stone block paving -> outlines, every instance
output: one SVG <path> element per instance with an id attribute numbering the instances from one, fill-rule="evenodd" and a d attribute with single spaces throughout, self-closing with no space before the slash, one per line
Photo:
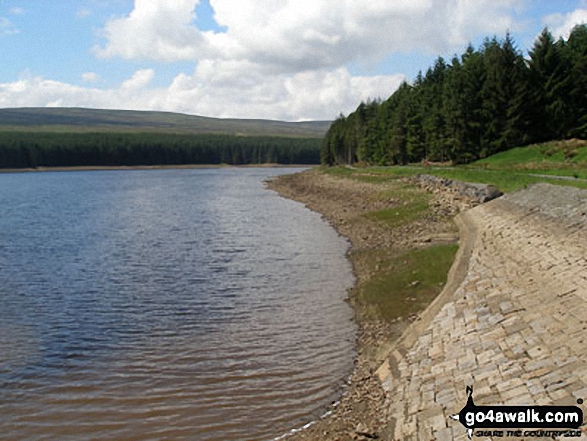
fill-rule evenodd
<path id="1" fill-rule="evenodd" d="M 400 440 L 464 440 L 468 438 L 460 423 L 450 420 L 449 415 L 458 413 L 467 401 L 466 386 L 473 385 L 476 405 L 577 405 L 577 398 L 587 399 L 587 191 L 540 184 L 526 190 L 510 194 L 469 211 L 466 216 L 477 231 L 468 270 L 464 280 L 412 346 L 396 351 L 390 362 L 393 372 L 388 383 L 389 415 L 394 422 L 394 438 Z"/>

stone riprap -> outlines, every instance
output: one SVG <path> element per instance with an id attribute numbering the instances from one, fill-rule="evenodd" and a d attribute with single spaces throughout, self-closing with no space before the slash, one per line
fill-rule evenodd
<path id="1" fill-rule="evenodd" d="M 426 174 L 419 174 L 412 178 L 413 182 L 421 187 L 433 192 L 442 191 L 449 192 L 458 197 L 463 198 L 474 205 L 484 203 L 500 197 L 503 193 L 492 185 L 472 183 L 458 181 L 446 178 L 442 178 Z"/>
<path id="2" fill-rule="evenodd" d="M 393 438 L 400 440 L 467 440 L 463 425 L 448 418 L 466 405 L 466 385 L 474 386 L 474 397 L 476 405 L 577 405 L 577 399 L 587 399 L 587 191 L 538 183 L 528 189 L 507 195 L 459 215 L 463 244 L 445 290 L 400 339 L 386 364 L 379 369 L 378 373 L 388 394 L 388 408 Z"/>

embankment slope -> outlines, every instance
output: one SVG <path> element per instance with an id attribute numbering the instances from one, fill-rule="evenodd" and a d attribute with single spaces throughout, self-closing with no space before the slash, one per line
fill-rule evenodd
<path id="1" fill-rule="evenodd" d="M 417 338 L 406 339 L 391 355 L 388 375 L 384 382 L 387 386 L 387 419 L 391 421 L 390 439 L 413 440 L 467 440 L 463 426 L 447 417 L 459 412 L 466 402 L 466 385 L 473 385 L 476 405 L 516 404 L 525 405 L 576 405 L 578 398 L 587 399 L 587 325 L 587 191 L 544 184 L 538 184 L 475 208 L 461 215 L 461 220 L 475 230 L 468 269 L 461 284 L 444 298 L 438 312 L 420 326 Z"/>

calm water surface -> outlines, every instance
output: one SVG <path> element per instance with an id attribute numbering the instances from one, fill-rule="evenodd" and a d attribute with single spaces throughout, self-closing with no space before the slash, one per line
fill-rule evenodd
<path id="1" fill-rule="evenodd" d="M 263 188 L 264 179 L 293 169 L 213 169 L 199 170 L 114 171 L 10 174 L 0 175 L 0 440 L 268 440 L 315 418 L 340 394 L 342 382 L 352 368 L 355 328 L 350 307 L 342 300 L 353 281 L 350 266 L 344 257 L 347 245 L 318 215 Z"/>

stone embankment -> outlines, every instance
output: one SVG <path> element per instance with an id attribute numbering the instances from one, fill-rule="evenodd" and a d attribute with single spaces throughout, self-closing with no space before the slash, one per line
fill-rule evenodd
<path id="1" fill-rule="evenodd" d="M 429 191 L 435 193 L 444 193 L 448 196 L 451 196 L 451 200 L 460 199 L 465 203 L 475 206 L 496 199 L 504 194 L 492 185 L 472 183 L 458 181 L 446 178 L 442 178 L 426 174 L 419 174 L 412 178 L 412 182 Z"/>
<path id="2" fill-rule="evenodd" d="M 387 409 L 392 440 L 466 440 L 464 427 L 448 417 L 459 412 L 467 401 L 466 386 L 473 386 L 475 403 L 479 405 L 577 405 L 578 400 L 587 400 L 587 191 L 538 183 L 528 189 L 507 195 L 462 213 L 457 218 L 461 231 L 462 246 L 444 291 L 398 341 L 387 362 L 377 372 L 387 392 Z"/>

